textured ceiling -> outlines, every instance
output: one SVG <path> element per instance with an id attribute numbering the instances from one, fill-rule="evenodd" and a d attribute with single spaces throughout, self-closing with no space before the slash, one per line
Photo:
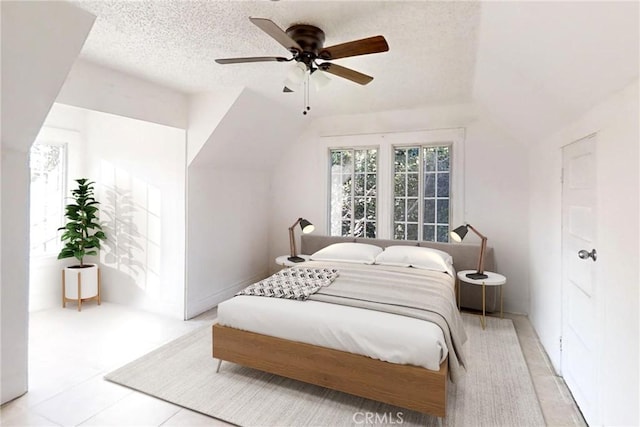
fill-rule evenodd
<path id="1" fill-rule="evenodd" d="M 310 98 L 313 115 L 320 115 L 367 112 L 466 102 L 471 98 L 474 75 L 477 39 L 480 16 L 480 4 L 472 2 L 451 2 L 287 1 L 148 1 L 73 1 L 76 5 L 96 15 L 97 19 L 81 54 L 84 59 L 138 76 L 187 93 L 213 91 L 222 86 L 243 86 L 248 87 L 280 103 L 302 109 L 304 96 L 300 93 L 282 93 L 282 83 L 292 63 L 262 63 L 219 65 L 213 61 L 217 58 L 251 56 L 289 56 L 285 49 L 249 21 L 249 17 L 269 18 L 284 30 L 292 24 L 303 23 L 319 26 L 326 34 L 325 46 L 381 34 L 387 39 L 391 51 L 385 53 L 341 59 L 334 62 L 374 76 L 374 80 L 365 87 L 334 76 L 330 85 L 319 92 L 312 92 Z"/>

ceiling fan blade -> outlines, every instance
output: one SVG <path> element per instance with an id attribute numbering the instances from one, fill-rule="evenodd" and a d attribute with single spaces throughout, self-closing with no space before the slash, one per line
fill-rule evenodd
<path id="1" fill-rule="evenodd" d="M 290 60 L 283 57 L 245 57 L 243 58 L 234 58 L 216 59 L 215 62 L 221 64 L 249 63 L 252 62 L 272 62 L 270 61 L 285 62 Z"/>
<path id="2" fill-rule="evenodd" d="M 268 19 L 264 18 L 253 18 L 249 17 L 250 21 L 257 26 L 274 39 L 288 50 L 291 51 L 295 51 L 302 53 L 303 50 L 299 44 L 294 40 L 284 31 L 279 27 L 272 21 Z"/>
<path id="3" fill-rule="evenodd" d="M 344 43 L 328 47 L 321 50 L 319 54 L 320 59 L 330 60 L 354 56 L 385 52 L 389 50 L 389 47 L 384 37 L 380 35 L 358 40 Z"/>
<path id="4" fill-rule="evenodd" d="M 351 69 L 336 64 L 330 63 L 323 63 L 318 66 L 321 70 L 332 74 L 352 81 L 361 85 L 365 85 L 372 81 L 373 77 L 364 74 Z"/>

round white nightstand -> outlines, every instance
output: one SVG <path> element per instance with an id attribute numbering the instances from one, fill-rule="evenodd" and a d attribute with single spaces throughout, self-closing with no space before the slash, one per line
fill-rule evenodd
<path id="1" fill-rule="evenodd" d="M 486 326 L 486 320 L 485 315 L 486 307 L 485 292 L 486 286 L 500 286 L 500 309 L 501 319 L 503 316 L 503 296 L 502 287 L 506 282 L 506 277 L 500 274 L 486 271 L 484 273 L 489 277 L 481 279 L 472 279 L 466 276 L 469 273 L 475 273 L 475 270 L 465 270 L 457 272 L 458 280 L 470 284 L 482 286 L 482 310 L 481 325 L 484 330 Z M 461 288 L 458 284 L 458 306 L 460 309 L 460 298 Z"/>
<path id="2" fill-rule="evenodd" d="M 287 267 L 291 267 L 296 265 L 299 263 L 293 262 L 288 259 L 290 255 L 281 255 L 276 258 L 275 262 L 279 265 Z M 309 255 L 304 255 L 300 254 L 297 256 L 304 259 L 304 261 L 309 261 L 310 257 Z"/>

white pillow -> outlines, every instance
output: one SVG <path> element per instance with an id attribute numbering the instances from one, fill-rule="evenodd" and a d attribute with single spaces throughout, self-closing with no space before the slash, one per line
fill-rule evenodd
<path id="1" fill-rule="evenodd" d="M 366 264 L 373 264 L 376 258 L 383 250 L 382 248 L 374 245 L 359 243 L 343 242 L 345 243 L 336 243 L 328 246 L 316 252 L 310 256 L 310 260 L 321 261 L 327 261 L 346 262 Z"/>
<path id="2" fill-rule="evenodd" d="M 381 253 L 376 257 L 375 264 L 406 267 L 412 267 L 422 269 L 427 269 L 446 272 L 453 276 L 453 259 L 450 254 L 436 249 L 424 247 L 410 246 L 389 246 Z"/>

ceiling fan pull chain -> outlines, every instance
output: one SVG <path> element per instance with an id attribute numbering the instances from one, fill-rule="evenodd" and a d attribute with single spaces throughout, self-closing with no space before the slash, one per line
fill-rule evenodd
<path id="1" fill-rule="evenodd" d="M 306 106 L 306 110 L 309 111 L 310 109 L 310 76 L 311 75 L 307 76 L 306 89 L 307 99 Z"/>
<path id="2" fill-rule="evenodd" d="M 307 115 L 309 110 L 310 110 L 309 101 L 309 75 L 307 75 L 305 80 L 304 83 L 304 99 L 305 107 L 303 111 L 303 115 Z"/>
<path id="3" fill-rule="evenodd" d="M 304 80 L 302 84 L 303 84 L 303 115 L 306 115 L 307 113 L 305 108 L 306 106 L 306 80 Z"/>

